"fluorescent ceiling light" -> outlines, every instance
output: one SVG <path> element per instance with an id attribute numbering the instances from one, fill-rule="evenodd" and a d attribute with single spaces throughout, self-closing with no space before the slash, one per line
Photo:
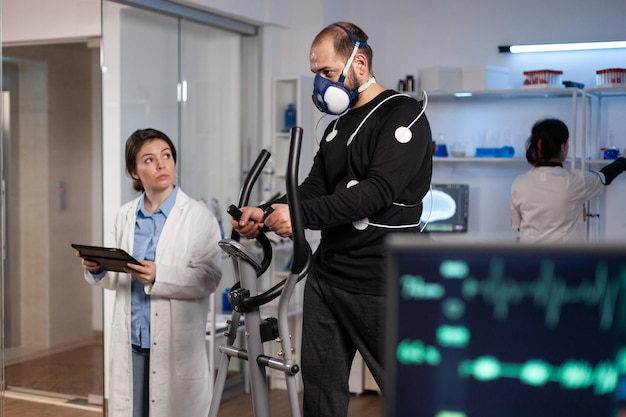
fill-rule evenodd
<path id="1" fill-rule="evenodd" d="M 512 53 L 548 52 L 583 50 L 616 49 L 614 48 L 626 48 L 626 41 L 607 41 L 603 42 L 593 42 L 571 43 L 550 44 L 518 45 L 498 46 L 499 52 Z"/>

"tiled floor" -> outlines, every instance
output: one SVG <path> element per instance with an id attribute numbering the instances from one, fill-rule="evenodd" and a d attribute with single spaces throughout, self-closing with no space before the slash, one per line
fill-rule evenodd
<path id="1" fill-rule="evenodd" d="M 6 379 L 10 386 L 20 387 L 19 392 L 11 388 L 0 396 L 2 403 L 0 417 L 97 417 L 103 415 L 102 406 L 88 404 L 87 398 L 95 399 L 103 394 L 103 351 L 101 341 L 97 340 L 79 348 L 36 358 L 22 363 L 10 365 L 5 368 Z M 351 397 L 349 417 L 381 417 L 383 413 L 383 400 L 376 392 L 366 392 L 362 395 Z M 219 417 L 253 417 L 252 404 L 250 395 L 240 395 L 222 403 L 219 410 Z M 272 390 L 270 394 L 271 415 L 289 416 L 288 399 L 285 390 Z"/>
<path id="2" fill-rule="evenodd" d="M 102 396 L 104 383 L 103 360 L 103 349 L 102 340 L 94 339 L 92 343 L 87 343 L 75 349 L 58 352 L 26 361 L 6 366 L 5 371 L 5 379 L 8 386 L 30 390 L 41 391 L 87 399 L 90 394 Z"/>
<path id="3" fill-rule="evenodd" d="M 1 400 L 2 407 L 0 414 L 4 417 L 98 417 L 103 416 L 102 407 L 79 404 L 75 404 L 66 398 L 60 397 L 55 397 L 16 392 L 10 390 L 3 393 Z"/>
<path id="4" fill-rule="evenodd" d="M 103 415 L 102 408 L 91 406 L 79 406 L 62 402 L 54 399 L 43 399 L 7 392 L 2 400 L 4 404 L 2 416 L 7 417 L 99 417 Z M 383 400 L 376 392 L 367 392 L 357 397 L 352 397 L 349 408 L 348 417 L 382 417 Z M 242 395 L 222 403 L 219 410 L 218 417 L 253 417 L 250 395 Z M 273 390 L 270 394 L 271 416 L 288 416 L 288 406 L 285 391 Z"/>

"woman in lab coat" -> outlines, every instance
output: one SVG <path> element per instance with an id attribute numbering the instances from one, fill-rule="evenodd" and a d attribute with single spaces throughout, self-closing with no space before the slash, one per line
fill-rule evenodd
<path id="1" fill-rule="evenodd" d="M 206 206 L 188 196 L 174 184 L 176 157 L 174 145 L 164 133 L 151 129 L 143 129 L 132 134 L 126 143 L 126 169 L 133 179 L 135 189 L 143 192 L 139 197 L 124 205 L 117 214 L 115 226 L 115 244 L 137 258 L 142 265 L 127 264 L 125 273 L 102 271 L 97 263 L 83 260 L 86 281 L 116 292 L 111 338 L 109 417 L 142 417 L 207 416 L 212 395 L 209 389 L 210 374 L 205 344 L 206 323 L 209 306 L 209 295 L 215 290 L 221 276 L 221 251 L 217 244 L 220 238 L 218 222 Z"/>
<path id="2" fill-rule="evenodd" d="M 584 205 L 587 201 L 600 195 L 603 191 L 605 186 L 609 184 L 626 169 L 626 159 L 620 155 L 617 159 L 597 172 L 565 169 L 562 162 L 567 158 L 569 147 L 569 134 L 567 126 L 559 119 L 545 119 L 535 123 L 526 144 L 527 149 L 526 158 L 533 167 L 530 171 L 520 176 L 513 182 L 511 196 L 511 210 L 512 226 L 520 232 L 520 242 L 564 242 L 585 240 L 585 235 L 583 225 Z"/>

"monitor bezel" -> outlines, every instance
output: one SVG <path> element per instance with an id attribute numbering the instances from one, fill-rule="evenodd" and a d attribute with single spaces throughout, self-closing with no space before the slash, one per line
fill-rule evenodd
<path id="1" fill-rule="evenodd" d="M 457 189 L 462 190 L 461 201 L 455 198 L 455 202 L 457 203 L 457 211 L 461 206 L 462 212 L 462 217 L 461 222 L 449 222 L 450 219 L 446 220 L 429 221 L 425 224 L 423 232 L 430 233 L 467 233 L 468 229 L 468 218 L 470 194 L 469 184 L 461 183 L 432 183 L 430 194 L 434 190 L 446 192 L 446 190 Z M 442 230 L 442 229 L 432 226 L 441 226 L 449 225 L 449 229 Z M 428 213 L 429 207 L 423 207 L 423 213 Z M 455 214 L 454 218 L 458 217 Z"/>

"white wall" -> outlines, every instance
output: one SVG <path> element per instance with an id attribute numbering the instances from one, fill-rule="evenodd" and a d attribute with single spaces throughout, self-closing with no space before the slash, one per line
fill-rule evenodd
<path id="1" fill-rule="evenodd" d="M 587 53 L 533 54 L 523 56 L 497 53 L 497 46 L 513 43 L 620 39 L 623 35 L 623 18 L 626 14 L 626 3 L 622 0 L 583 1 L 529 0 L 523 4 L 506 1 L 465 2 L 460 0 L 422 1 L 341 0 L 313 2 L 301 0 L 268 0 L 256 2 L 201 0 L 175 0 L 179 3 L 195 6 L 232 17 L 265 25 L 260 33 L 264 40 L 264 56 L 260 70 L 264 75 L 263 95 L 269 99 L 270 83 L 272 76 L 309 74 L 308 52 L 311 40 L 322 27 L 337 20 L 350 20 L 362 27 L 370 37 L 370 43 L 374 49 L 374 69 L 378 82 L 385 86 L 395 88 L 398 80 L 409 74 L 417 75 L 419 69 L 436 66 L 467 66 L 496 65 L 510 68 L 511 87 L 520 87 L 523 70 L 549 68 L 565 70 L 563 78 L 582 82 L 589 86 L 595 84 L 595 70 L 618 66 L 626 60 L 626 51 L 612 51 Z M 2 0 L 2 14 L 13 18 L 3 19 L 2 36 L 5 44 L 88 38 L 100 35 L 100 0 Z M 270 131 L 269 121 L 263 124 L 264 135 Z"/>
<path id="2" fill-rule="evenodd" d="M 9 16 L 2 19 L 2 41 L 4 45 L 28 43 L 57 43 L 67 40 L 83 40 L 100 36 L 100 0 L 1 0 L 2 16 Z"/>
<path id="3" fill-rule="evenodd" d="M 228 0 L 172 0 L 172 2 L 181 4 L 205 10 L 217 14 L 260 25 L 270 24 L 283 25 L 288 24 L 289 0 L 236 1 Z"/>
<path id="4" fill-rule="evenodd" d="M 578 80 L 588 85 L 595 82 L 595 70 L 624 62 L 626 52 L 595 52 L 591 61 L 578 53 L 518 56 L 497 53 L 497 46 L 515 43 L 560 42 L 591 40 L 616 40 L 624 37 L 623 22 L 626 15 L 626 3 L 622 0 L 604 0 L 597 2 L 575 0 L 567 2 L 556 0 L 531 0 L 521 3 L 509 0 L 473 2 L 458 0 L 394 0 L 390 1 L 372 0 L 345 0 L 317 2 L 291 0 L 289 28 L 277 28 L 276 42 L 268 52 L 272 61 L 280 63 L 278 70 L 284 74 L 308 74 L 308 54 L 310 43 L 317 32 L 334 21 L 349 20 L 360 26 L 370 37 L 370 44 L 374 50 L 374 69 L 378 81 L 386 86 L 395 87 L 398 79 L 417 72 L 419 68 L 438 66 L 468 66 L 491 65 L 510 67 L 512 74 L 519 74 L 519 79 L 512 79 L 512 86 L 521 85 L 521 71 L 529 69 L 556 68 L 565 70 L 564 78 Z"/>

